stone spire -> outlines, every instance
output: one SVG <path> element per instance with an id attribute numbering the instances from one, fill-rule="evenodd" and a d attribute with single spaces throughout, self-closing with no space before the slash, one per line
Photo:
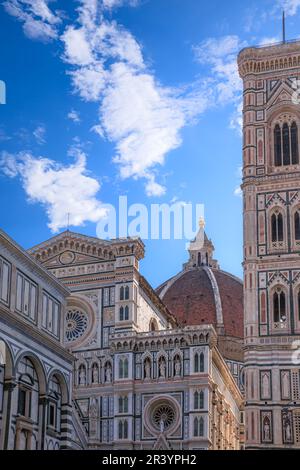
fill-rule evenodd
<path id="1" fill-rule="evenodd" d="M 214 247 L 212 241 L 208 239 L 208 238 L 205 232 L 205 222 L 202 216 L 199 220 L 199 229 L 195 239 L 191 241 L 188 249 L 189 253 L 189 262 L 185 263 L 184 268 L 187 269 L 204 266 L 213 267 L 211 268 L 220 269 L 217 261 L 213 259 Z"/>

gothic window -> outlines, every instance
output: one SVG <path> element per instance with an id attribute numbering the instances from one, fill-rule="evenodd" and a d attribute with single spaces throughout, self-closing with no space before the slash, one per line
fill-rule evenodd
<path id="1" fill-rule="evenodd" d="M 124 286 L 121 286 L 120 291 L 120 300 L 124 300 Z"/>
<path id="2" fill-rule="evenodd" d="M 277 124 L 274 129 L 274 160 L 275 166 L 285 166 L 299 163 L 299 153 L 298 132 L 298 128 L 296 122 L 293 122 L 291 125 L 287 123 L 283 124 L 282 128 Z"/>
<path id="3" fill-rule="evenodd" d="M 124 320 L 124 308 L 122 305 L 119 310 L 119 320 L 122 321 Z"/>
<path id="4" fill-rule="evenodd" d="M 271 219 L 271 235 L 272 241 L 273 243 L 278 242 L 282 242 L 283 240 L 283 217 L 281 213 L 277 210 L 276 212 L 272 214 Z"/>
<path id="5" fill-rule="evenodd" d="M 129 298 L 129 286 L 125 286 L 124 294 L 125 298 L 125 300 L 128 300 Z"/>
<path id="6" fill-rule="evenodd" d="M 120 359 L 119 360 L 119 378 L 121 379 L 128 378 L 128 359 L 126 358 L 122 358 Z"/>
<path id="7" fill-rule="evenodd" d="M 203 390 L 199 391 L 196 391 L 194 394 L 194 409 L 196 410 L 205 408 L 204 407 L 204 394 Z"/>
<path id="8" fill-rule="evenodd" d="M 273 296 L 273 314 L 275 324 L 280 322 L 283 323 L 286 321 L 286 298 L 285 294 L 279 286 L 274 293 Z"/>
<path id="9" fill-rule="evenodd" d="M 294 121 L 291 127 L 291 143 L 292 159 L 292 163 L 294 164 L 298 164 L 299 160 L 299 155 L 298 136 L 298 130 L 297 125 Z"/>
<path id="10" fill-rule="evenodd" d="M 193 433 L 194 437 L 203 437 L 204 435 L 204 421 L 203 417 L 197 417 L 195 418 L 194 419 L 194 431 Z"/>
<path id="11" fill-rule="evenodd" d="M 197 352 L 194 357 L 194 372 L 204 372 L 204 356 L 203 352 L 199 353 Z"/>
<path id="12" fill-rule="evenodd" d="M 120 420 L 118 424 L 118 435 L 119 439 L 128 439 L 128 424 L 127 420 Z"/>
<path id="13" fill-rule="evenodd" d="M 120 396 L 119 399 L 119 413 L 128 413 L 128 397 L 126 396 Z"/>
<path id="14" fill-rule="evenodd" d="M 128 320 L 129 318 L 129 307 L 127 306 L 125 306 L 124 313 L 124 320 Z"/>
<path id="15" fill-rule="evenodd" d="M 294 232 L 295 240 L 298 241 L 300 240 L 300 211 L 298 208 L 294 215 Z"/>
<path id="16" fill-rule="evenodd" d="M 298 314 L 298 319 L 300 323 L 300 288 L 298 291 L 297 298 Z"/>

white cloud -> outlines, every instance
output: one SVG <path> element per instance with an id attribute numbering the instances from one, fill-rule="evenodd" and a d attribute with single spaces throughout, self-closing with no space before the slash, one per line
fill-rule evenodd
<path id="1" fill-rule="evenodd" d="M 64 43 L 65 47 L 65 60 L 71 64 L 82 65 L 87 65 L 93 62 L 93 58 L 90 46 L 85 35 L 84 29 L 76 29 L 70 25 L 61 37 L 61 38 Z"/>
<path id="2" fill-rule="evenodd" d="M 35 203 L 39 203 L 45 206 L 49 221 L 48 225 L 52 232 L 56 232 L 60 229 L 66 227 L 67 214 L 69 214 L 70 225 L 77 226 L 83 225 L 85 221 L 97 222 L 106 215 L 106 211 L 96 197 L 100 187 L 99 182 L 88 174 L 86 167 L 86 156 L 78 150 L 75 161 L 72 165 L 66 166 L 57 163 L 52 160 L 42 157 L 35 158 L 31 153 L 22 152 L 16 155 L 9 154 L 3 151 L 0 161 L 0 168 L 6 175 L 13 178 L 18 176 L 21 180 L 29 201 Z"/>
<path id="3" fill-rule="evenodd" d="M 111 9 L 119 7 L 127 4 L 130 6 L 137 6 L 139 2 L 139 0 L 102 0 L 103 6 L 103 7 L 107 9 Z"/>
<path id="4" fill-rule="evenodd" d="M 73 109 L 68 113 L 67 117 L 74 122 L 79 123 L 81 121 L 79 112 Z"/>
<path id="5" fill-rule="evenodd" d="M 199 63 L 210 67 L 210 88 L 212 91 L 212 103 L 214 100 L 216 104 L 224 105 L 230 103 L 234 105 L 235 111 L 230 120 L 230 127 L 239 130 L 241 133 L 242 123 L 242 81 L 239 76 L 237 62 L 236 58 L 239 51 L 247 44 L 242 42 L 238 36 L 233 35 L 231 36 L 225 36 L 218 39 L 214 38 L 210 38 L 204 41 L 194 48 L 196 59 Z"/>
<path id="6" fill-rule="evenodd" d="M 96 4 L 91 0 L 86 0 L 81 3 L 79 14 L 79 28 L 68 27 L 62 37 L 65 47 L 64 61 L 73 65 L 73 69 L 67 73 L 71 74 L 74 91 L 87 101 L 99 102 L 99 122 L 92 127 L 93 131 L 115 143 L 116 151 L 113 161 L 119 166 L 121 178 L 146 178 L 146 194 L 160 196 L 165 192 L 165 188 L 156 182 L 153 170 L 156 165 L 163 165 L 168 152 L 178 147 L 181 143 L 180 130 L 207 106 L 207 95 L 199 92 L 199 88 L 191 91 L 183 90 L 171 90 L 158 83 L 144 62 L 141 46 L 131 34 L 118 24 L 103 19 Z"/>
<path id="7" fill-rule="evenodd" d="M 263 37 L 260 41 L 258 45 L 261 46 L 265 46 L 275 44 L 281 41 L 279 37 Z"/>
<path id="8" fill-rule="evenodd" d="M 11 15 L 23 22 L 23 28 L 25 35 L 32 39 L 42 40 L 43 41 L 57 38 L 57 26 L 61 21 L 59 17 L 50 10 L 48 6 L 49 0 L 6 0 L 3 4 L 6 11 Z"/>
<path id="9" fill-rule="evenodd" d="M 239 166 L 237 170 L 236 175 L 239 180 L 239 185 L 235 188 L 234 193 L 234 195 L 238 197 L 242 197 L 243 193 L 241 188 L 243 173 L 243 167 L 241 166 Z"/>
<path id="10" fill-rule="evenodd" d="M 246 45 L 240 41 L 239 36 L 225 36 L 218 39 L 214 38 L 210 38 L 204 41 L 194 48 L 196 60 L 201 64 L 205 64 L 211 66 L 212 87 L 214 85 L 218 101 L 223 104 L 234 100 L 242 92 L 242 82 L 239 76 L 236 57 L 240 49 Z"/>
<path id="11" fill-rule="evenodd" d="M 155 181 L 153 175 L 150 175 L 149 178 L 148 182 L 146 184 L 145 188 L 147 196 L 152 197 L 158 197 L 163 196 L 166 192 L 166 188 Z"/>
<path id="12" fill-rule="evenodd" d="M 285 10 L 287 16 L 293 16 L 297 14 L 300 7 L 300 0 L 279 0 L 278 3 L 279 7 L 280 7 L 284 10 Z"/>
<path id="13" fill-rule="evenodd" d="M 39 145 L 45 144 L 46 140 L 45 141 L 45 136 L 46 130 L 44 126 L 42 125 L 40 125 L 36 127 L 33 132 L 33 136 L 34 136 L 36 140 Z"/>

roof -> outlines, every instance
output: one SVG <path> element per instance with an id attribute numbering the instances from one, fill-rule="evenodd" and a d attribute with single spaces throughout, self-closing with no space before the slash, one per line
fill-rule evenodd
<path id="1" fill-rule="evenodd" d="M 243 284 L 239 279 L 224 271 L 205 266 L 201 267 L 185 270 L 158 287 L 157 292 L 164 303 L 181 325 L 192 325 L 211 324 L 224 335 L 239 338 L 243 338 L 244 334 L 243 313 Z"/>

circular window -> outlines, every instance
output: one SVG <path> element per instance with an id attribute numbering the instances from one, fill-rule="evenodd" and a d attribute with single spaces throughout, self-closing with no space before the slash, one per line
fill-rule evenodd
<path id="1" fill-rule="evenodd" d="M 86 331 L 88 327 L 88 318 L 85 312 L 79 309 L 75 308 L 67 310 L 66 319 L 66 333 L 65 331 L 66 341 L 69 342 L 74 341 L 81 337 Z"/>
<path id="2" fill-rule="evenodd" d="M 173 424 L 175 420 L 175 411 L 173 407 L 168 403 L 167 403 L 156 406 L 153 410 L 152 413 L 152 420 L 154 427 L 158 430 L 165 431 L 169 429 Z"/>

